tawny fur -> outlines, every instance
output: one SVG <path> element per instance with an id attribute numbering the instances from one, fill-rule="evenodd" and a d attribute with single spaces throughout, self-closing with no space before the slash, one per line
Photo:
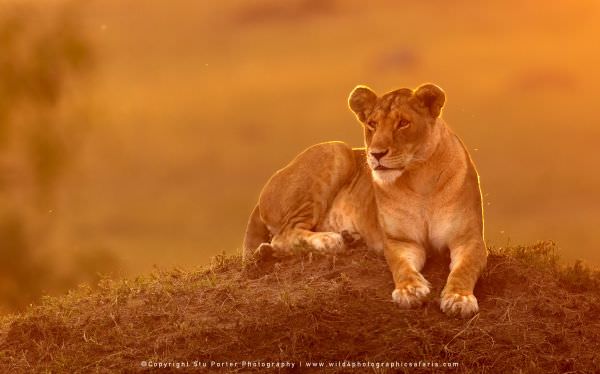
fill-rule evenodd
<path id="1" fill-rule="evenodd" d="M 344 249 L 344 235 L 359 236 L 370 249 L 383 250 L 396 285 L 391 297 L 402 307 L 418 306 L 430 291 L 430 284 L 420 273 L 430 250 L 450 250 L 450 273 L 441 296 L 441 309 L 448 314 L 468 317 L 478 311 L 477 301 L 473 294 L 474 286 L 488 259 L 483 237 L 483 219 L 479 179 L 472 161 L 464 145 L 440 117 L 445 100 L 445 93 L 435 85 L 425 84 L 415 90 L 399 89 L 379 97 L 366 86 L 356 86 L 349 98 L 349 106 L 363 125 L 366 148 L 352 149 L 342 142 L 321 143 L 307 149 L 272 177 L 265 186 L 250 219 L 244 242 L 244 256 L 249 257 L 266 250 L 277 254 L 303 248 L 325 251 L 335 251 Z"/>

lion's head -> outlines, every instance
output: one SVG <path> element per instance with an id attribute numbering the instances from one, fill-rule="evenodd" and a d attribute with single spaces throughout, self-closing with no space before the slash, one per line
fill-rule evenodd
<path id="1" fill-rule="evenodd" d="M 364 127 L 364 136 L 367 149 L 367 161 L 376 182 L 392 182 L 402 175 L 405 170 L 409 170 L 429 158 L 437 146 L 438 140 L 436 129 L 436 121 L 440 114 L 445 101 L 445 94 L 440 88 L 432 84 L 425 84 L 414 90 L 404 88 L 393 91 L 379 97 L 369 88 L 365 86 L 357 86 L 351 93 L 348 101 L 350 107 Z"/>

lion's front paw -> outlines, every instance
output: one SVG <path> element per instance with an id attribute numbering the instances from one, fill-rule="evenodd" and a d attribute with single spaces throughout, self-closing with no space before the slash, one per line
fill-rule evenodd
<path id="1" fill-rule="evenodd" d="M 441 310 L 448 315 L 452 316 L 459 315 L 463 318 L 467 318 L 472 316 L 479 311 L 477 299 L 473 294 L 463 295 L 456 293 L 443 293 L 442 296 L 440 306 Z"/>
<path id="2" fill-rule="evenodd" d="M 321 251 L 334 251 L 341 250 L 344 246 L 344 240 L 341 234 L 330 232 L 319 232 L 311 235 L 308 240 L 309 245 L 316 250 Z"/>
<path id="3" fill-rule="evenodd" d="M 396 285 L 396 289 L 393 291 L 392 296 L 393 301 L 403 308 L 409 308 L 415 306 L 420 305 L 430 292 L 430 285 L 428 281 L 420 275 L 402 282 Z"/>

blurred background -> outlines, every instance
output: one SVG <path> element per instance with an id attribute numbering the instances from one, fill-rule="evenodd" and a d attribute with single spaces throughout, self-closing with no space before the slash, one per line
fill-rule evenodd
<path id="1" fill-rule="evenodd" d="M 218 1 L 100 0 L 68 2 L 56 0 L 0 0 L 0 310 L 16 310 L 48 293 L 59 293 L 84 281 L 95 282 L 101 274 L 133 276 L 147 272 L 154 267 L 191 267 L 206 264 L 214 254 L 239 251 L 246 221 L 266 179 L 307 146 L 326 140 L 343 140 L 354 146 L 362 146 L 360 126 L 346 107 L 346 97 L 356 84 L 367 84 L 380 93 L 429 81 L 440 85 L 448 95 L 444 117 L 466 143 L 478 166 L 484 191 L 487 243 L 498 246 L 553 238 L 559 245 L 565 260 L 581 259 L 599 266 L 600 185 L 598 147 L 600 116 L 597 107 L 600 67 L 600 3 L 594 0 L 494 1 L 479 3 L 464 0 L 416 2 L 390 0 L 371 3 L 355 0 L 232 0 Z"/>

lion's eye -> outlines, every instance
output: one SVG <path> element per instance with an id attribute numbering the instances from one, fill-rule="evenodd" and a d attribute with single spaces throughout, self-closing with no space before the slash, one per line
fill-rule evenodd
<path id="1" fill-rule="evenodd" d="M 403 129 L 408 128 L 411 124 L 412 123 L 408 120 L 406 119 L 402 119 L 397 123 L 396 128 L 399 129 Z"/>
<path id="2" fill-rule="evenodd" d="M 367 128 L 371 131 L 374 131 L 376 129 L 377 123 L 375 120 L 369 120 L 366 124 Z"/>

